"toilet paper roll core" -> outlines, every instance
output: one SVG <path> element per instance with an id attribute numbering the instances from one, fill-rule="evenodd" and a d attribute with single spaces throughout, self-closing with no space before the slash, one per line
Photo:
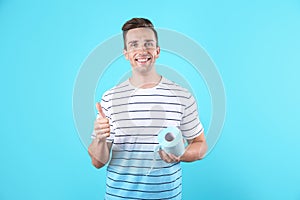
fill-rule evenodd
<path id="1" fill-rule="evenodd" d="M 169 142 L 173 141 L 175 138 L 174 134 L 170 132 L 168 132 L 165 136 L 165 140 Z"/>

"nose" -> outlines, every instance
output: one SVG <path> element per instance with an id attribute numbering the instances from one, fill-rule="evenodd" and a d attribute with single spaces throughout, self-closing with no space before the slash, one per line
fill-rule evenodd
<path id="1" fill-rule="evenodd" d="M 143 46 L 139 48 L 138 51 L 138 52 L 145 53 L 147 52 L 147 48 L 144 46 Z"/>

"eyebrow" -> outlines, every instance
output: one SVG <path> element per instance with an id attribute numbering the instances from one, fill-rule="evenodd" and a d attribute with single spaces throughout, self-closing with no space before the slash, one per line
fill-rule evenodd
<path id="1" fill-rule="evenodd" d="M 138 40 L 135 40 L 128 42 L 128 44 L 134 43 L 138 43 Z M 154 42 L 154 40 L 150 39 L 146 39 L 148 40 L 144 40 L 144 42 Z"/>
<path id="2" fill-rule="evenodd" d="M 149 40 L 143 40 L 146 42 L 153 42 L 155 41 L 151 39 Z"/>
<path id="3" fill-rule="evenodd" d="M 137 40 L 133 40 L 133 41 L 128 42 L 128 44 L 135 43 L 139 42 Z"/>

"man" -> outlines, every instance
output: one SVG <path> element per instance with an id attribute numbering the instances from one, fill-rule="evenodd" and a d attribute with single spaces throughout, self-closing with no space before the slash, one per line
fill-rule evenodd
<path id="1" fill-rule="evenodd" d="M 98 116 L 94 124 L 93 140 L 90 145 L 88 151 L 94 166 L 99 169 L 109 162 L 107 169 L 106 190 L 105 199 L 181 199 L 182 184 L 180 162 L 192 162 L 203 158 L 207 149 L 203 128 L 198 116 L 197 106 L 194 98 L 189 91 L 163 77 L 156 72 L 155 63 L 160 54 L 157 33 L 149 19 L 139 18 L 134 18 L 123 24 L 124 54 L 125 58 L 130 62 L 132 69 L 132 76 L 127 80 L 104 93 L 101 102 L 96 104 Z M 157 135 L 163 128 L 174 126 L 179 128 L 183 137 L 187 140 L 188 144 L 183 155 L 179 157 L 169 154 L 162 150 L 156 151 L 158 144 Z"/>

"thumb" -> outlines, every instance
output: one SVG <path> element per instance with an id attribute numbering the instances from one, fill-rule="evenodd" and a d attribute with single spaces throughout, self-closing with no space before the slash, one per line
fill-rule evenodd
<path id="1" fill-rule="evenodd" d="M 100 103 L 98 102 L 97 101 L 96 106 L 97 110 L 100 118 L 105 118 L 106 116 L 103 111 Z"/>

